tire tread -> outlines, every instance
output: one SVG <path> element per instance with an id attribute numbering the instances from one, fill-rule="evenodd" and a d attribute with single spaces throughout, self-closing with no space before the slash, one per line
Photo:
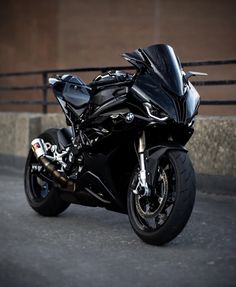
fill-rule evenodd
<path id="1" fill-rule="evenodd" d="M 165 223 L 157 230 L 153 232 L 146 232 L 138 228 L 133 217 L 134 216 L 131 212 L 130 204 L 132 204 L 130 201 L 130 196 L 128 193 L 128 212 L 131 225 L 137 235 L 145 242 L 154 245 L 161 245 L 166 243 L 170 241 L 176 237 L 183 229 L 187 223 L 191 214 L 194 205 L 196 189 L 195 176 L 194 170 L 191 162 L 186 152 L 178 151 L 169 151 L 167 155 L 171 158 L 175 165 L 176 175 L 178 179 L 176 189 L 177 193 L 177 197 L 172 211 L 169 217 Z"/>

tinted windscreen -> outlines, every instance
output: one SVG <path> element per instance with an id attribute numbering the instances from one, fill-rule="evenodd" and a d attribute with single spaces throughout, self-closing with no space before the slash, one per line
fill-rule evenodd
<path id="1" fill-rule="evenodd" d="M 177 59 L 173 50 L 170 46 L 166 45 L 154 45 L 143 49 L 139 49 L 139 51 L 142 55 L 145 61 L 146 62 L 151 65 L 154 71 L 162 80 L 164 84 L 169 89 L 174 93 L 179 96 L 183 95 L 183 82 L 181 70 Z"/>

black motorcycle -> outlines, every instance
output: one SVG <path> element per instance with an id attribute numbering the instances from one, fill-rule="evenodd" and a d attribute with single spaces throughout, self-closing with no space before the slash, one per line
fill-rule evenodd
<path id="1" fill-rule="evenodd" d="M 188 79 L 194 75 L 203 75 L 203 73 L 191 72 L 185 73 L 179 60 L 175 55 L 173 49 L 167 45 L 155 45 L 142 49 L 138 49 L 131 53 L 121 55 L 135 67 L 137 71 L 133 74 L 122 71 L 110 71 L 100 75 L 91 83 L 87 85 L 77 76 L 67 75 L 58 76 L 49 79 L 55 95 L 65 115 L 67 128 L 47 130 L 32 141 L 25 169 L 25 190 L 28 202 L 35 211 L 44 216 L 55 216 L 62 212 L 72 203 L 97 207 L 104 207 L 109 210 L 126 213 L 135 232 L 142 240 L 150 244 L 161 245 L 175 238 L 182 230 L 190 217 L 194 203 L 195 195 L 195 174 L 186 150 L 184 146 L 193 134 L 193 128 L 194 118 L 197 113 L 200 101 L 199 95 Z"/>

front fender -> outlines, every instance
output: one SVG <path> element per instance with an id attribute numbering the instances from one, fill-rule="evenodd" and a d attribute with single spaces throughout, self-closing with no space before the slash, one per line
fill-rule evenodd
<path id="1" fill-rule="evenodd" d="M 169 143 L 167 144 L 166 144 L 155 146 L 145 151 L 145 165 L 147 177 L 147 181 L 148 185 L 153 186 L 154 186 L 155 181 L 157 173 L 157 167 L 159 163 L 159 159 L 165 154 L 169 152 L 167 151 L 174 150 L 178 150 L 182 151 L 186 153 L 188 152 L 186 148 L 185 149 L 182 145 Z"/>

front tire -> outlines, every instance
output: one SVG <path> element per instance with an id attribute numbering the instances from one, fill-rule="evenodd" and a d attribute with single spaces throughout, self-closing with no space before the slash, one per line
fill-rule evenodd
<path id="1" fill-rule="evenodd" d="M 142 196 L 134 193 L 130 183 L 127 200 L 129 220 L 136 234 L 146 243 L 154 245 L 162 245 L 174 239 L 182 230 L 188 221 L 192 211 L 195 199 L 196 190 L 195 175 L 192 165 L 187 153 L 182 151 L 170 150 L 160 158 L 158 168 L 155 186 L 150 197 Z M 133 186 L 135 179 L 137 180 L 137 171 L 136 169 L 131 180 Z"/>
<path id="2" fill-rule="evenodd" d="M 44 181 L 40 178 L 38 173 L 34 173 L 32 170 L 32 165 L 38 165 L 40 166 L 32 150 L 30 150 L 27 159 L 25 167 L 24 181 L 25 187 L 25 192 L 27 200 L 32 209 L 39 213 L 40 215 L 47 216 L 56 216 L 61 213 L 66 209 L 71 204 L 66 202 L 61 199 L 59 194 L 60 190 L 57 186 L 52 183 Z M 57 129 L 48 129 L 38 137 L 41 138 L 45 141 L 53 145 L 58 144 L 57 135 Z"/>

